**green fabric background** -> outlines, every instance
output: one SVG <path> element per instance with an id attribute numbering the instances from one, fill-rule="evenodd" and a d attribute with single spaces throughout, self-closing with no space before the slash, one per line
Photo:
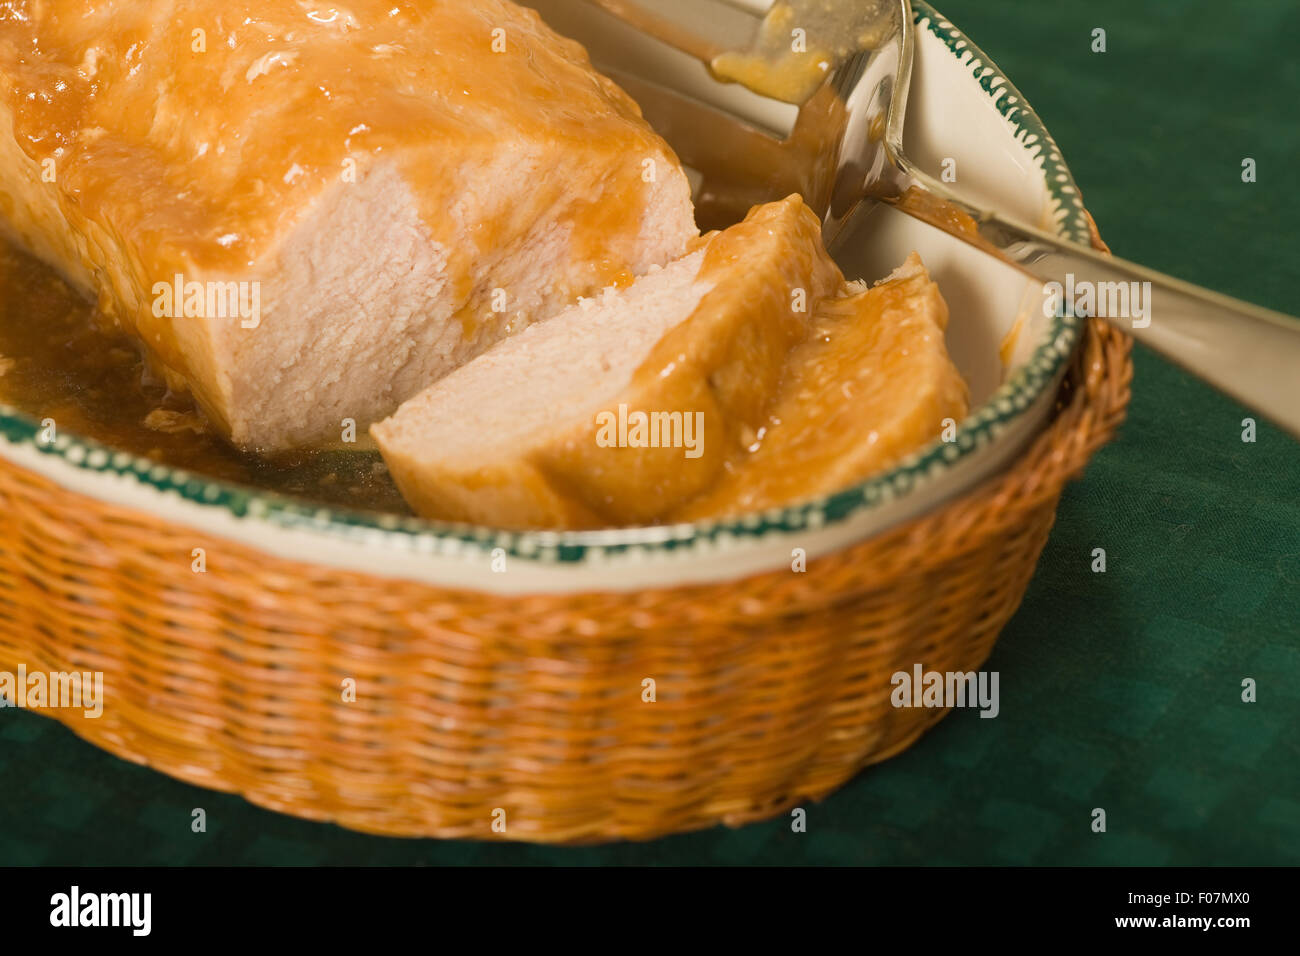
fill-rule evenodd
<path id="1" fill-rule="evenodd" d="M 792 834 L 787 820 L 634 844 L 574 849 L 375 838 L 281 816 L 117 760 L 82 742 L 51 720 L 7 709 L 0 717 L 0 864 L 412 864 L 492 863 L 1151 864 L 1300 863 L 1300 446 L 1263 422 L 1254 445 L 1240 440 L 1244 410 L 1139 348 L 1134 402 L 1121 436 L 1064 495 L 1054 532 L 1027 597 L 986 666 L 1001 673 L 1001 716 L 992 721 L 958 710 L 900 757 L 865 772 L 834 796 L 809 808 L 808 833 Z M 1011 76 L 1053 131 L 1107 240 L 1117 253 L 1219 290 L 1294 314 L 1300 211 L 1300 77 L 1293 43 L 1300 34 L 1300 6 L 1295 0 L 1045 3 L 1004 0 L 943 0 L 939 6 Z M 1242 678 L 1258 680 L 1258 703 L 1239 702 Z M 190 810 L 207 809 L 208 833 L 190 833 Z M 1107 551 L 1107 573 L 1090 573 L 1090 553 L 1098 546 Z M 1108 833 L 1089 831 L 1093 807 L 1107 809 Z M 1258 160 L 1258 183 L 1241 183 L 1242 158 Z M 1108 30 L 1108 53 L 1089 51 L 1094 27 Z"/>

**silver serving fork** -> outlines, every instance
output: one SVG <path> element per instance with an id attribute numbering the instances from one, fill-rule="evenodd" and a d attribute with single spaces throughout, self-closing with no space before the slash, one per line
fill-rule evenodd
<path id="1" fill-rule="evenodd" d="M 1300 437 L 1300 321 L 1187 283 L 1058 237 L 996 211 L 977 208 L 913 164 L 901 148 L 914 41 L 910 0 L 719 0 L 526 0 L 556 29 L 586 45 L 596 66 L 624 86 L 694 174 L 700 226 L 713 229 L 735 221 L 752 205 L 799 192 L 824 219 L 827 243 L 832 246 L 851 216 L 875 202 L 886 203 L 987 252 L 1041 282 L 1110 283 L 1150 282 L 1145 327 L 1123 319 L 1108 319 L 1140 341 Z M 824 79 L 814 88 L 770 83 L 759 69 L 757 92 L 721 77 L 740 55 L 742 66 L 773 57 L 773 38 L 785 40 L 802 21 L 812 24 L 805 42 L 824 65 Z M 752 84 L 754 71 L 732 70 L 730 76 Z"/>

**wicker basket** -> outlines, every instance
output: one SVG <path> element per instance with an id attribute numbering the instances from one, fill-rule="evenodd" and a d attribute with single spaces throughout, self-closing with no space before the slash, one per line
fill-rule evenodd
<path id="1" fill-rule="evenodd" d="M 1132 372 L 1129 338 L 1093 321 L 1067 376 L 1052 423 L 1011 470 L 931 514 L 808 565 L 807 573 L 773 572 L 730 583 L 623 594 L 542 595 L 513 600 L 288 561 L 68 491 L 0 457 L 0 670 L 103 671 L 108 705 L 97 720 L 72 710 L 46 710 L 86 739 L 116 755 L 283 812 L 383 834 L 507 839 L 551 843 L 633 839 L 760 819 L 833 791 L 863 767 L 902 751 L 946 712 L 890 706 L 890 675 L 920 662 L 930 671 L 978 670 L 1023 596 L 1052 524 L 1061 489 L 1112 435 L 1126 409 Z M 223 556 L 206 574 L 177 573 L 177 557 L 205 545 Z M 357 702 L 343 703 L 341 685 L 355 678 Z M 656 702 L 642 702 L 644 679 L 656 681 Z"/>

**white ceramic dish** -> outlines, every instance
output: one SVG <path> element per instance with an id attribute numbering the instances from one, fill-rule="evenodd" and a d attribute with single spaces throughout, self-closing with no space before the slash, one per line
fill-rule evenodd
<path id="1" fill-rule="evenodd" d="M 882 475 L 835 495 L 734 521 L 596 532 L 512 533 L 332 509 L 192 475 L 61 432 L 53 444 L 41 444 L 36 420 L 0 405 L 0 455 L 77 492 L 160 516 L 291 559 L 490 592 L 625 590 L 730 579 L 790 564 L 793 548 L 812 556 L 833 551 L 915 516 L 1005 468 L 1041 429 L 1052 409 L 1055 391 L 1079 336 L 1076 319 L 1043 317 L 1043 290 L 1012 269 L 891 209 L 878 208 L 858 213 L 837 239 L 833 252 L 847 276 L 873 280 L 887 273 L 912 250 L 919 251 L 951 306 L 948 349 L 972 388 L 972 411 L 952 443 L 937 441 Z M 1014 87 L 954 26 L 924 3 L 918 2 L 914 73 L 908 111 L 906 151 L 921 167 L 938 176 L 950 160 L 961 192 L 985 207 L 999 208 L 1080 241 L 1087 241 L 1088 224 L 1076 187 L 1051 137 Z M 999 357 L 1002 343 L 1015 330 L 1009 365 Z"/>

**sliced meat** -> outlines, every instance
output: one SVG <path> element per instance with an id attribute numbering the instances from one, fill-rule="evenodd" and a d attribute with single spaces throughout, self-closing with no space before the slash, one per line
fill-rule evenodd
<path id="1" fill-rule="evenodd" d="M 397 484 L 416 511 L 425 516 L 515 528 L 599 527 L 656 520 L 715 484 L 733 452 L 751 443 L 764 420 L 769 397 L 777 390 L 790 349 L 806 338 L 815 303 L 840 289 L 844 279 L 822 248 L 819 219 L 796 197 L 754 209 L 742 224 L 704 238 L 689 255 L 625 288 L 615 289 L 507 340 L 432 386 L 372 429 Z"/>
<path id="2" fill-rule="evenodd" d="M 943 431 L 945 419 L 955 426 L 968 414 L 969 389 L 948 355 L 944 339 L 949 309 L 915 252 L 895 272 L 869 290 L 825 300 L 818 309 L 808 339 L 793 350 L 757 442 L 732 457 L 718 483 L 671 516 L 675 521 L 734 515 L 787 505 L 799 499 L 836 492 L 891 466 Z"/>
<path id="3" fill-rule="evenodd" d="M 0 211 L 12 237 L 57 267 L 145 345 L 148 356 L 173 386 L 189 388 L 218 430 L 241 447 L 267 450 L 337 441 L 346 418 L 363 427 L 503 337 L 593 291 L 679 257 L 696 234 L 687 181 L 675 157 L 626 95 L 592 69 L 582 48 L 545 28 L 534 13 L 502 0 L 352 0 L 344 6 L 283 0 L 16 0 L 0 10 Z"/>

